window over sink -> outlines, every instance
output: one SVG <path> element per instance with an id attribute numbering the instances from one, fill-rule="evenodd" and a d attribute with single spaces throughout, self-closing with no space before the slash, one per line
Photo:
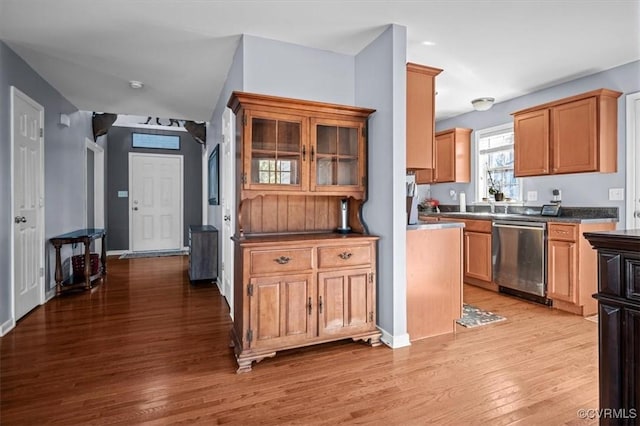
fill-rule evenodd
<path id="1" fill-rule="evenodd" d="M 499 190 L 503 193 L 505 201 L 517 201 L 522 200 L 522 181 L 514 176 L 514 137 L 513 124 L 509 123 L 499 126 L 475 131 L 476 143 L 476 157 L 477 161 L 476 168 L 476 201 L 494 201 L 490 191 L 492 179 L 494 189 Z"/>

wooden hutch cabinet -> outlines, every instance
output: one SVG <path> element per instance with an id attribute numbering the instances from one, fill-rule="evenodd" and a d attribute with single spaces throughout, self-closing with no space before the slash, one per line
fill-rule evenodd
<path id="1" fill-rule="evenodd" d="M 231 338 L 239 368 L 238 373 L 251 371 L 252 363 L 275 355 L 277 351 L 347 338 L 367 341 L 373 346 L 379 345 L 381 332 L 376 328 L 376 237 L 369 235 L 361 218 L 361 209 L 365 199 L 367 186 L 366 141 L 367 118 L 375 110 L 254 94 L 233 92 L 228 104 L 236 115 L 238 160 L 236 194 L 238 217 L 235 235 L 234 323 Z M 349 234 L 334 232 L 339 226 L 341 200 L 347 200 Z"/>
<path id="2" fill-rule="evenodd" d="M 513 113 L 515 142 L 514 141 L 515 176 L 530 176 L 585 172 L 617 172 L 617 99 L 622 93 L 606 89 L 600 89 L 523 110 Z"/>

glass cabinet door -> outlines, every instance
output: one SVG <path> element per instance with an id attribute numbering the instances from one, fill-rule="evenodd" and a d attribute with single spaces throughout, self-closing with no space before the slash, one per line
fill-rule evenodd
<path id="1" fill-rule="evenodd" d="M 331 191 L 332 189 L 348 187 L 354 190 L 358 190 L 362 188 L 364 172 L 363 167 L 364 146 L 363 137 L 363 124 L 356 122 L 324 121 L 314 121 L 312 124 L 311 187 L 318 191 Z"/>
<path id="2" fill-rule="evenodd" d="M 306 148 L 304 144 L 304 123 L 302 118 L 294 116 L 279 116 L 271 114 L 267 116 L 250 116 L 247 124 L 249 135 L 246 151 L 245 168 L 248 172 L 244 179 L 246 189 L 271 186 L 281 190 L 302 190 L 306 186 L 304 182 L 306 174 L 303 168 L 303 161 L 306 161 Z"/>

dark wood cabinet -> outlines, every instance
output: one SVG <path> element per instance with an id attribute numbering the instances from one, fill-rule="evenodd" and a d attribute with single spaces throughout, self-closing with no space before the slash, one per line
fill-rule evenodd
<path id="1" fill-rule="evenodd" d="M 640 403 L 640 258 L 640 230 L 619 231 L 584 233 L 585 238 L 598 250 L 598 293 L 594 295 L 599 305 L 599 370 L 600 408 L 611 409 L 614 415 L 601 418 L 600 424 L 630 425 L 636 424 Z"/>
<path id="2" fill-rule="evenodd" d="M 216 280 L 218 273 L 217 269 L 218 263 L 218 230 L 214 227 L 209 225 L 201 226 L 193 225 L 189 227 L 189 264 L 188 273 L 191 281 L 204 280 Z"/>

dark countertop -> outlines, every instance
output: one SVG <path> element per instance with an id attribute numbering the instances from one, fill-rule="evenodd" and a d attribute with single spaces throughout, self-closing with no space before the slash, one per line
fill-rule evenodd
<path id="1" fill-rule="evenodd" d="M 620 230 L 608 231 L 588 232 L 584 233 L 584 236 L 595 249 L 607 249 L 615 251 L 613 252 L 627 251 L 640 253 L 640 229 L 632 229 L 628 230 Z"/>
<path id="2" fill-rule="evenodd" d="M 618 222 L 618 218 L 602 217 L 589 217 L 567 216 L 543 216 L 528 214 L 506 213 L 474 212 L 443 212 L 439 213 L 419 213 L 419 219 L 426 220 L 430 217 L 440 217 L 462 219 L 493 220 L 512 220 L 536 222 L 550 222 L 573 223 L 614 223 Z"/>
<path id="3" fill-rule="evenodd" d="M 490 211 L 490 205 L 470 205 L 466 207 L 467 211 L 463 213 L 459 211 L 459 206 L 455 205 L 440 205 L 441 213 L 436 213 L 423 211 L 419 212 L 426 218 L 431 217 L 443 217 L 461 219 L 502 220 L 511 220 L 537 222 L 592 223 L 614 223 L 618 222 L 619 212 L 617 207 L 582 207 L 560 206 L 560 216 L 539 216 L 543 206 L 529 206 L 502 204 L 495 204 L 495 214 Z"/>

